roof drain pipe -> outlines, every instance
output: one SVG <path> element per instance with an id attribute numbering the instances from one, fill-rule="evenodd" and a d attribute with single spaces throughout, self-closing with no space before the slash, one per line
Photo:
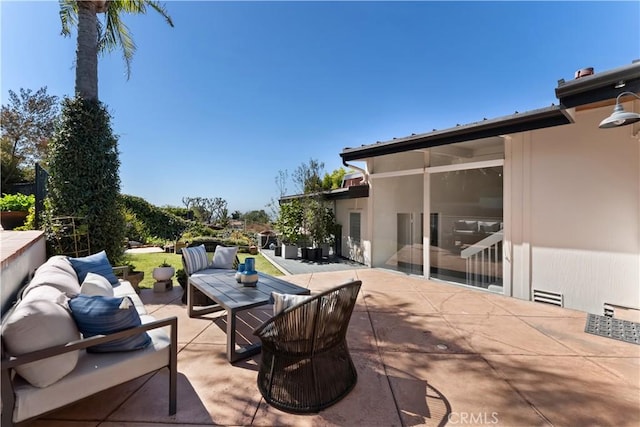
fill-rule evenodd
<path id="1" fill-rule="evenodd" d="M 361 168 L 354 165 L 349 164 L 343 159 L 342 164 L 346 167 L 354 169 L 361 172 L 363 175 L 363 182 L 361 182 L 365 185 L 369 185 L 369 175 L 366 169 Z"/>

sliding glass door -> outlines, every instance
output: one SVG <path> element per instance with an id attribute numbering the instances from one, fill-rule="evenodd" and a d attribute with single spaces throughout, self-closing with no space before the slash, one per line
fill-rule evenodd
<path id="1" fill-rule="evenodd" d="M 503 166 L 496 166 L 475 168 L 470 164 L 468 169 L 453 166 L 449 169 L 430 173 L 430 204 L 431 210 L 429 222 L 430 232 L 430 277 L 487 289 L 502 293 L 502 252 L 503 230 Z"/>

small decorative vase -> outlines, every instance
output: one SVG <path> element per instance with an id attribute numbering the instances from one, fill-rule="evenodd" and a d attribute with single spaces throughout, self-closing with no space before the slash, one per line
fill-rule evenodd
<path id="1" fill-rule="evenodd" d="M 240 263 L 239 262 L 237 271 L 235 274 L 235 278 L 238 283 L 241 283 L 241 276 L 243 271 L 245 271 L 245 265 L 244 263 Z"/>
<path id="2" fill-rule="evenodd" d="M 255 258 L 251 257 L 247 257 L 244 261 L 244 270 L 241 274 L 240 282 L 245 286 L 255 287 L 258 280 L 258 274 L 255 270 Z"/>
<path id="3" fill-rule="evenodd" d="M 255 287 L 258 281 L 258 273 L 255 271 L 251 272 L 245 271 L 241 273 L 241 282 L 243 286 L 250 287 Z"/>

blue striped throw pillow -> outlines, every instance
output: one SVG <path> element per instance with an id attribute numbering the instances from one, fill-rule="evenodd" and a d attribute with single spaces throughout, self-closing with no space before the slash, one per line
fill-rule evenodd
<path id="1" fill-rule="evenodd" d="M 113 272 L 113 268 L 110 263 L 104 250 L 100 252 L 89 256 L 77 258 L 68 258 L 78 277 L 79 283 L 83 283 L 88 273 L 93 273 L 98 274 L 106 278 L 113 285 L 118 284 L 118 280 Z"/>
<path id="2" fill-rule="evenodd" d="M 85 338 L 89 337 L 117 332 L 141 325 L 141 320 L 132 301 L 129 297 L 119 297 L 91 296 L 81 294 L 69 300 L 69 305 L 74 319 L 80 331 Z M 144 333 L 87 348 L 87 351 L 96 353 L 128 351 L 145 348 L 152 342 L 150 337 L 145 331 Z"/>
<path id="3" fill-rule="evenodd" d="M 192 247 L 187 247 L 182 249 L 182 253 L 184 258 L 186 270 L 187 274 L 190 275 L 200 270 L 207 268 L 209 264 L 205 246 L 203 244 L 198 246 Z"/>

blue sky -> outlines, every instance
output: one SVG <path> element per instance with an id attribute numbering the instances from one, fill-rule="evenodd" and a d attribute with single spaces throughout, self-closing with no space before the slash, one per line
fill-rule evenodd
<path id="1" fill-rule="evenodd" d="M 341 166 L 341 149 L 471 122 L 544 107 L 558 101 L 553 94 L 559 78 L 572 79 L 576 70 L 591 66 L 598 72 L 625 65 L 640 57 L 640 2 L 200 2 L 172 1 L 164 3 L 176 26 L 171 29 L 156 12 L 143 16 L 123 16 L 139 48 L 132 62 L 131 78 L 126 80 L 124 63 L 118 51 L 99 58 L 99 96 L 113 114 L 112 130 L 119 135 L 121 190 L 155 204 L 181 206 L 183 196 L 221 197 L 228 201 L 229 212 L 262 209 L 279 194 L 274 180 L 280 170 L 292 170 L 312 158 L 324 162 L 326 173 Z M 48 88 L 48 93 L 62 97 L 74 94 L 75 37 L 61 37 L 57 2 L 1 1 L 1 57 L 0 90 L 3 105 L 7 102 L 8 90 Z M 295 186 L 289 182 L 288 193 L 295 193 Z"/>

